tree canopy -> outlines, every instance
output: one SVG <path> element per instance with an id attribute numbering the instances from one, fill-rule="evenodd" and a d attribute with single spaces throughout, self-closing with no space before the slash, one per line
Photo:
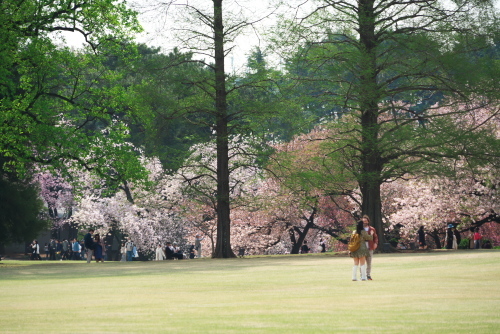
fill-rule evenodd
<path id="1" fill-rule="evenodd" d="M 361 212 L 370 216 L 383 240 L 384 228 L 382 220 L 380 189 L 381 184 L 409 173 L 438 171 L 429 164 L 441 162 L 443 158 L 458 159 L 463 156 L 482 159 L 487 148 L 489 156 L 498 158 L 498 145 L 482 145 L 487 141 L 498 141 L 484 129 L 465 127 L 450 121 L 450 115 L 471 113 L 478 108 L 492 105 L 494 113 L 498 112 L 498 81 L 494 79 L 499 69 L 497 61 L 490 57 L 475 61 L 478 51 L 492 47 L 497 25 L 494 8 L 490 2 L 462 1 L 446 5 L 438 1 L 384 1 L 362 0 L 355 3 L 344 1 L 318 1 L 314 8 L 302 10 L 298 4 L 297 17 L 290 21 L 284 20 L 280 36 L 291 43 L 282 45 L 284 52 L 298 40 L 307 45 L 300 56 L 301 62 L 293 63 L 310 69 L 302 79 L 320 81 L 318 98 L 326 97 L 329 104 L 337 110 L 351 115 L 329 124 L 341 128 L 341 135 L 329 139 L 331 147 L 329 157 L 334 161 L 342 161 L 358 182 L 361 192 Z M 472 67 L 477 68 L 476 75 L 467 75 Z M 298 67 L 295 73 L 302 73 Z"/>
<path id="2" fill-rule="evenodd" d="M 22 243 L 26 241 L 35 239 L 41 231 L 49 226 L 48 221 L 42 214 L 44 206 L 42 201 L 39 196 L 39 189 L 35 183 L 21 180 L 14 175 L 9 174 L 7 178 L 4 173 L 0 180 L 0 229 L 2 232 L 0 235 L 0 252 L 4 245 L 14 242 Z"/>
<path id="3" fill-rule="evenodd" d="M 255 249 L 280 248 L 292 244 L 294 253 L 312 233 L 342 239 L 350 219 L 368 213 L 384 242 L 384 234 L 406 212 L 415 213 L 398 196 L 388 196 L 392 186 L 409 179 L 423 189 L 439 177 L 452 187 L 457 178 L 468 179 L 473 193 L 479 186 L 497 182 L 483 171 L 498 170 L 500 153 L 498 129 L 500 63 L 497 12 L 491 1 L 439 1 L 381 0 L 292 2 L 294 17 L 284 17 L 272 31 L 276 45 L 266 50 L 256 47 L 250 51 L 244 73 L 227 71 L 228 56 L 247 27 L 254 30 L 267 13 L 245 16 L 246 7 L 238 1 L 168 1 L 159 5 L 178 20 L 174 32 L 180 47 L 164 53 L 162 49 L 134 43 L 131 36 L 140 30 L 136 14 L 121 1 L 8 0 L 0 2 L 0 177 L 2 194 L 14 187 L 30 201 L 30 215 L 21 219 L 36 226 L 44 225 L 32 216 L 40 207 L 26 176 L 37 171 L 44 175 L 51 170 L 65 182 L 81 183 L 73 188 L 81 210 L 74 217 L 82 227 L 88 219 L 94 227 L 120 229 L 141 238 L 141 247 L 154 247 L 158 238 L 179 238 L 181 219 L 191 232 L 205 228 L 213 245 L 213 257 L 234 257 L 232 238 L 241 246 L 249 245 L 239 233 L 269 233 Z M 79 50 L 65 47 L 63 33 L 77 33 L 86 43 Z M 41 189 L 49 210 L 55 210 L 50 193 L 55 189 Z M 268 53 L 278 51 L 284 66 L 275 68 Z M 478 213 L 466 210 L 475 224 L 481 220 Z M 387 209 L 387 203 L 399 203 L 397 213 Z M 21 229 L 9 239 L 25 234 Z M 258 224 L 244 221 L 256 217 Z M 10 203 L 16 209 L 15 195 Z M 231 232 L 233 218 L 237 229 Z M 98 182 L 87 172 L 98 176 Z"/>
<path id="4" fill-rule="evenodd" d="M 78 161 L 82 165 L 92 161 L 101 164 L 104 151 L 111 155 L 113 142 L 122 142 L 126 132 L 121 123 L 112 116 L 123 104 L 123 91 L 117 83 L 117 74 L 105 65 L 105 58 L 122 50 L 121 43 L 128 34 L 139 29 L 134 12 L 128 10 L 123 2 L 107 0 L 91 1 L 7 1 L 1 2 L 0 53 L 0 124 L 2 135 L 0 141 L 0 154 L 7 158 L 5 168 L 9 167 L 13 170 L 22 171 L 27 163 L 35 162 L 64 165 L 63 161 Z M 78 52 L 57 45 L 59 32 L 75 32 L 83 36 L 87 42 L 85 52 Z"/>

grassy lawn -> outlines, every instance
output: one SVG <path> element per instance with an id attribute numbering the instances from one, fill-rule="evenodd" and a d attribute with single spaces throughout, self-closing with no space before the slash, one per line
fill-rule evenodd
<path id="1" fill-rule="evenodd" d="M 438 251 L 426 253 L 378 254 L 374 256 L 372 276 L 375 280 L 366 282 L 352 282 L 350 278 L 352 263 L 351 258 L 327 255 L 282 256 L 219 260 L 210 259 L 152 262 L 112 262 L 102 263 L 31 261 L 0 261 L 0 333 L 7 333 L 88 333 L 362 333 L 500 333 L 500 250 L 470 250 L 464 251 Z"/>

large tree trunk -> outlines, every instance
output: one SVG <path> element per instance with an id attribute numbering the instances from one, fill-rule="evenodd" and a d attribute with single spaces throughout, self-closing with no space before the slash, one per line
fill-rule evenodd
<path id="1" fill-rule="evenodd" d="M 375 34 L 375 23 L 374 0 L 360 0 L 359 3 L 358 19 L 360 40 L 359 49 L 359 65 L 361 70 L 359 91 L 360 101 L 361 123 L 361 163 L 362 169 L 358 180 L 362 194 L 362 213 L 369 216 L 373 226 L 376 228 L 380 244 L 385 242 L 384 231 L 381 213 L 381 198 L 380 194 L 381 176 L 383 165 L 379 148 L 379 128 L 378 119 L 380 96 L 379 88 L 377 82 L 377 67 L 376 48 L 378 44 L 377 38 Z"/>
<path id="2" fill-rule="evenodd" d="M 300 254 L 300 251 L 304 241 L 309 231 L 314 224 L 310 222 L 307 222 L 307 223 L 303 230 L 301 232 L 299 228 L 295 227 L 294 228 L 290 230 L 290 235 L 292 236 L 293 233 L 293 238 L 291 237 L 292 245 L 291 254 Z M 299 236 L 297 240 L 295 237 L 295 231 Z"/>
<path id="3" fill-rule="evenodd" d="M 380 184 L 371 184 L 368 182 L 361 186 L 362 198 L 362 213 L 368 215 L 371 221 L 371 225 L 376 229 L 379 240 L 379 249 L 381 249 L 382 244 L 386 242 L 384 233 L 385 231 L 382 220 L 381 207 Z"/>
<path id="4" fill-rule="evenodd" d="M 299 254 L 304 241 L 310 229 L 314 227 L 314 222 L 315 216 L 317 212 L 317 208 L 313 208 L 313 210 L 309 217 L 303 217 L 306 222 L 306 224 L 302 231 L 298 227 L 294 227 L 289 230 L 290 237 L 292 244 L 291 254 Z M 298 239 L 295 238 L 295 231 L 299 235 Z"/>
<path id="5" fill-rule="evenodd" d="M 215 258 L 227 258 L 236 257 L 232 250 L 230 240 L 230 214 L 229 159 L 228 154 L 229 148 L 228 141 L 227 93 L 225 84 L 224 51 L 224 30 L 222 18 L 222 0 L 214 0 L 214 36 L 215 58 L 215 75 L 216 97 L 216 134 L 217 156 L 217 238 L 215 250 L 212 256 Z"/>

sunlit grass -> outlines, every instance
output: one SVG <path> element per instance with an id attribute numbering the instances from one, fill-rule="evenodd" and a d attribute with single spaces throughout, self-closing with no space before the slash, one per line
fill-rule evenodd
<path id="1" fill-rule="evenodd" d="M 112 262 L 102 263 L 31 261 L 2 261 L 0 265 L 0 333 L 27 332 L 162 333 L 352 333 L 360 332 L 382 333 L 496 333 L 500 327 L 500 251 L 448 251 L 408 254 L 379 254 L 374 257 L 373 281 L 353 283 L 350 279 L 352 262 L 351 258 L 325 255 L 263 257 L 221 260 L 210 259 L 154 262 Z"/>

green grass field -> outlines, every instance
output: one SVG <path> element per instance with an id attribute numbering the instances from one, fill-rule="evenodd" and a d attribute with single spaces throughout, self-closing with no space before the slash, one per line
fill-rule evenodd
<path id="1" fill-rule="evenodd" d="M 472 250 L 468 251 L 436 251 L 427 253 L 377 254 L 374 258 L 372 275 L 375 280 L 364 282 L 351 282 L 352 259 L 348 257 L 315 254 L 295 256 L 281 256 L 218 260 L 210 259 L 152 262 L 112 262 L 102 263 L 31 261 L 0 261 L 0 333 L 289 333 L 500 333 L 500 250 Z"/>

